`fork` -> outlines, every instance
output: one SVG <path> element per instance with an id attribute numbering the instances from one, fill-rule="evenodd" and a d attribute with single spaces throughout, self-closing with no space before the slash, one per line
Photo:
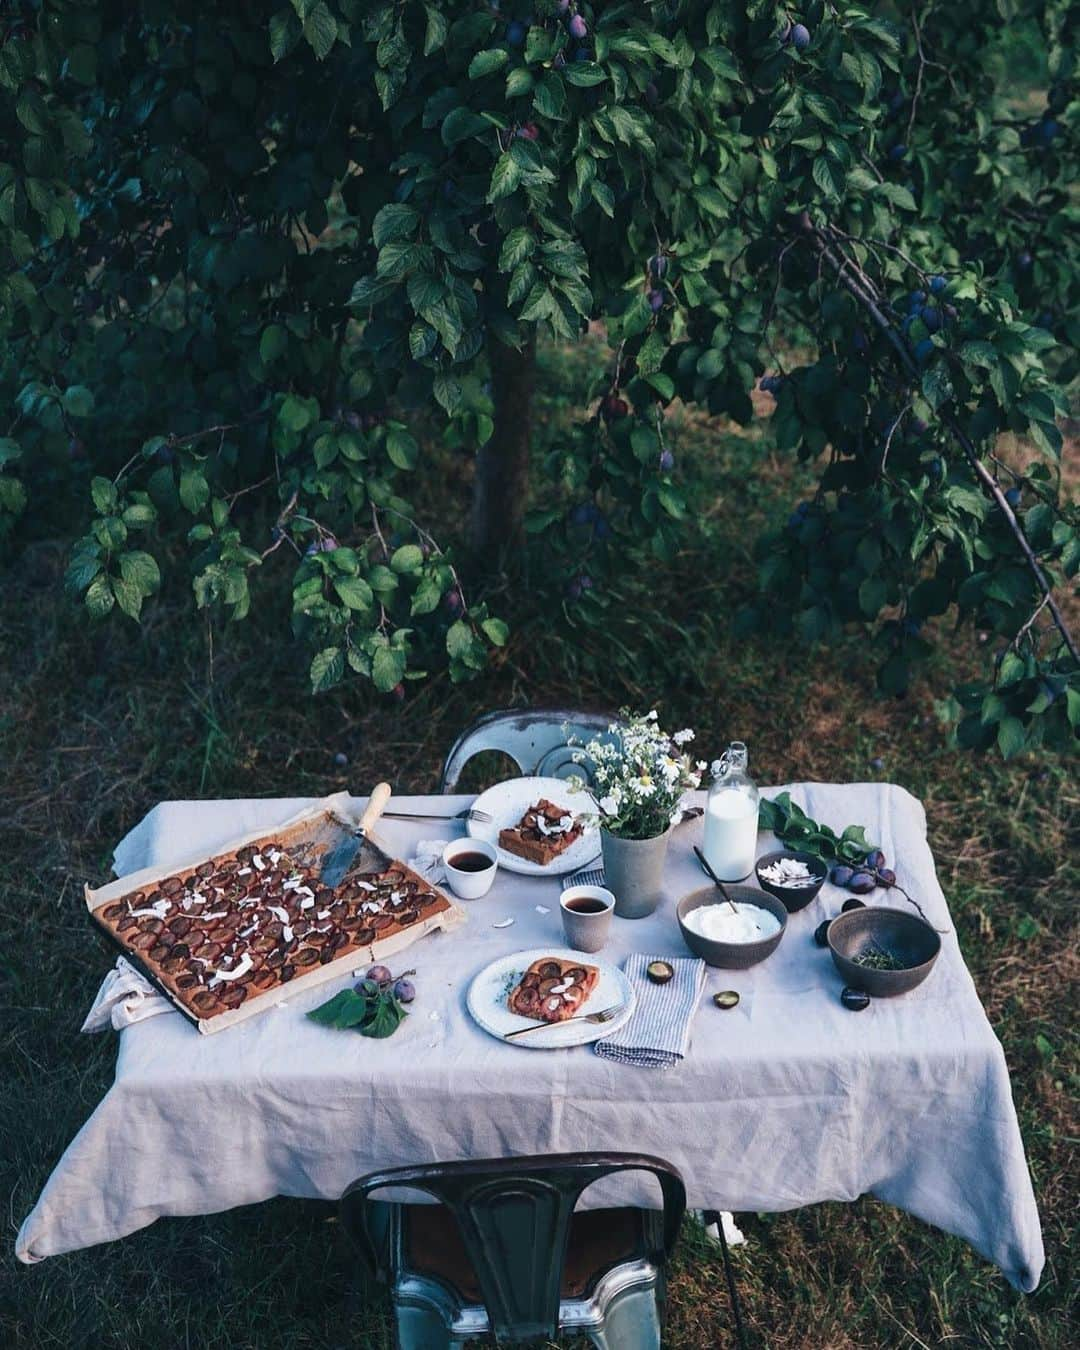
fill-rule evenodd
<path id="1" fill-rule="evenodd" d="M 596 1024 L 604 1024 L 610 1021 L 624 1009 L 625 1004 L 613 1006 L 594 1013 L 578 1015 L 556 1023 L 542 1022 L 535 1025 L 515 1030 L 504 1034 L 503 1039 L 509 1040 L 541 1029 L 564 1025 L 578 1021 L 584 1021 Z"/>
<path id="2" fill-rule="evenodd" d="M 489 813 L 472 807 L 468 807 L 452 815 L 433 813 L 394 811 L 383 811 L 383 817 L 398 819 L 416 819 L 454 821 L 459 820 L 467 820 L 485 824 L 490 824 L 493 818 Z"/>

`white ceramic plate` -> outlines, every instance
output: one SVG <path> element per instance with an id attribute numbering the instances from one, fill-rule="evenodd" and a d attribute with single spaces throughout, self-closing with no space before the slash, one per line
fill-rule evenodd
<path id="1" fill-rule="evenodd" d="M 597 957 L 567 949 L 543 948 L 508 955 L 493 961 L 473 978 L 467 994 L 467 1008 L 479 1026 L 499 1040 L 507 1033 L 536 1023 L 511 1011 L 506 1001 L 525 970 L 535 961 L 548 957 L 595 966 L 599 971 L 598 983 L 578 1012 L 590 1014 L 616 1005 L 623 1009 L 611 1021 L 600 1024 L 583 1021 L 558 1023 L 503 1043 L 533 1049 L 546 1049 L 588 1044 L 607 1036 L 622 1027 L 633 1013 L 635 1002 L 634 990 L 623 971 Z"/>
<path id="2" fill-rule="evenodd" d="M 492 821 L 482 823 L 469 819 L 466 829 L 471 837 L 485 840 L 497 848 L 499 865 L 510 871 L 529 876 L 559 876 L 581 869 L 599 856 L 599 832 L 595 827 L 589 828 L 564 852 L 544 866 L 522 858 L 498 846 L 499 830 L 516 826 L 526 811 L 541 798 L 546 798 L 573 815 L 597 812 L 596 801 L 587 788 L 574 793 L 563 779 L 541 777 L 524 777 L 505 781 L 487 790 L 476 799 L 473 808 L 486 812 Z"/>

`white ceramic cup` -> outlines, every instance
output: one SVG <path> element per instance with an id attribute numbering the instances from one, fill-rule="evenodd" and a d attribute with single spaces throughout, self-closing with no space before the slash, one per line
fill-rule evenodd
<path id="1" fill-rule="evenodd" d="M 442 861 L 449 886 L 459 898 L 474 900 L 486 895 L 493 883 L 497 869 L 497 851 L 493 845 L 483 840 L 466 837 L 449 842 L 443 850 Z M 468 855 L 481 856 L 488 860 L 489 865 L 481 869 L 456 867 L 454 863 L 455 858 L 464 858 Z"/>
<path id="2" fill-rule="evenodd" d="M 591 885 L 575 885 L 563 891 L 559 900 L 565 939 L 571 949 L 594 954 L 604 946 L 610 933 L 615 903 L 615 895 L 605 888 Z"/>

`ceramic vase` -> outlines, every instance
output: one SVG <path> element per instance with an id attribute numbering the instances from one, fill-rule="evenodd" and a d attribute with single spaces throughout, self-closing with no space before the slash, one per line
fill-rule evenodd
<path id="1" fill-rule="evenodd" d="M 606 886 L 615 896 L 615 916 L 631 919 L 646 917 L 654 911 L 661 897 L 664 866 L 671 832 L 670 827 L 664 833 L 649 839 L 639 840 L 620 838 L 601 828 L 601 844 Z"/>

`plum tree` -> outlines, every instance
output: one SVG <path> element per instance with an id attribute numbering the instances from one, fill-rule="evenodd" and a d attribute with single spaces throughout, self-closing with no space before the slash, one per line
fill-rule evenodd
<path id="1" fill-rule="evenodd" d="M 1065 385 L 1074 377 L 1078 239 L 1069 222 L 1076 142 L 1075 70 L 1063 0 L 1011 0 L 1009 15 L 1046 48 L 1046 117 L 1017 113 L 997 8 L 947 0 L 899 0 L 888 19 L 859 4 L 633 0 L 607 6 L 575 0 L 493 5 L 486 0 L 306 0 L 197 5 L 188 0 L 42 0 L 0 20 L 1 386 L 13 413 L 0 443 L 0 507 L 9 532 L 76 482 L 93 509 L 72 553 L 67 581 L 93 616 L 137 615 L 187 548 L 195 605 L 245 617 L 261 575 L 292 569 L 294 634 L 310 645 L 313 688 L 364 678 L 389 695 L 442 659 L 456 680 L 478 673 L 508 630 L 480 599 L 482 575 L 526 546 L 544 553 L 552 590 L 601 615 L 605 580 L 643 550 L 663 564 L 695 525 L 695 484 L 676 473 L 665 426 L 675 398 L 747 424 L 763 372 L 778 448 L 817 466 L 819 489 L 811 504 L 762 545 L 761 601 L 738 618 L 748 630 L 760 611 L 810 642 L 859 625 L 875 634 L 882 690 L 899 695 L 932 643 L 923 622 L 950 611 L 1005 641 L 984 682 L 959 690 L 961 741 L 1011 753 L 1080 724 L 1077 648 L 1056 597 L 1080 569 L 1076 508 L 1061 496 L 1058 467 Z M 528 504 L 531 411 L 537 336 L 570 343 L 596 321 L 606 326 L 614 362 L 580 419 L 535 470 L 548 476 L 542 509 Z M 442 419 L 446 443 L 475 455 L 470 556 L 453 557 L 406 491 L 425 465 L 415 420 Z M 596 505 L 586 572 L 574 510 Z M 1025 456 L 1001 454 L 1001 437 L 1030 448 Z"/>

